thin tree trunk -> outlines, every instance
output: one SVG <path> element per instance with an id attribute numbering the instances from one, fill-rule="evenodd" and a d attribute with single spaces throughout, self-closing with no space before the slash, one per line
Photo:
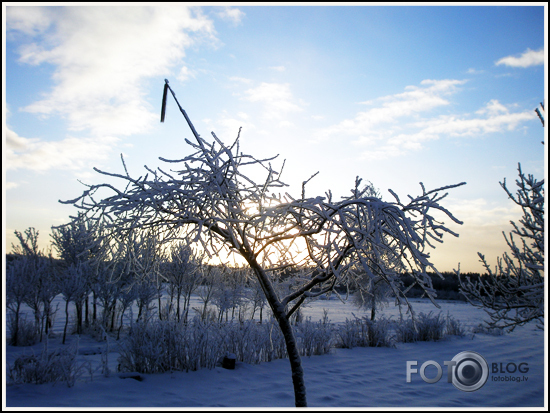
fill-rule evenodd
<path id="1" fill-rule="evenodd" d="M 113 306 L 111 318 L 111 326 L 110 331 L 113 332 L 115 327 L 116 321 L 115 322 L 116 318 L 116 298 L 113 303 Z"/>
<path id="2" fill-rule="evenodd" d="M 291 367 L 293 385 L 295 396 L 295 407 L 307 407 L 306 389 L 305 385 L 303 369 L 301 365 L 301 359 L 294 334 L 293 333 L 292 327 L 287 317 L 283 315 L 277 318 L 278 323 L 284 337 L 287 351 Z"/>
<path id="3" fill-rule="evenodd" d="M 181 291 L 178 286 L 177 295 L 177 320 L 179 323 L 180 319 L 180 305 Z"/>
<path id="4" fill-rule="evenodd" d="M 284 308 L 279 301 L 276 293 L 269 279 L 261 267 L 255 259 L 255 257 L 243 254 L 247 260 L 250 266 L 255 272 L 269 304 L 281 330 L 284 338 L 291 368 L 295 399 L 295 407 L 307 407 L 306 389 L 305 385 L 303 369 L 301 365 L 301 358 L 298 349 L 296 340 L 291 325 Z"/>
<path id="5" fill-rule="evenodd" d="M 15 319 L 14 324 L 15 322 L 15 326 L 11 339 L 11 345 L 16 346 L 18 345 L 19 327 L 19 323 L 20 311 L 21 303 L 17 301 L 17 305 L 15 313 Z"/>
<path id="6" fill-rule="evenodd" d="M 159 311 L 158 312 L 159 316 L 159 320 L 163 321 L 162 320 L 162 315 L 161 298 L 161 293 L 159 289 L 158 294 L 158 307 Z"/>
<path id="7" fill-rule="evenodd" d="M 89 327 L 90 324 L 89 319 L 89 294 L 87 294 L 85 300 L 85 326 L 88 327 Z"/>
<path id="8" fill-rule="evenodd" d="M 96 322 L 97 318 L 97 299 L 95 291 L 93 293 L 93 316 L 92 318 L 94 323 Z"/>
<path id="9" fill-rule="evenodd" d="M 65 344 L 67 328 L 69 319 L 69 313 L 68 309 L 69 305 L 69 300 L 66 301 L 66 306 L 65 310 L 66 320 L 64 328 L 62 344 Z"/>
<path id="10" fill-rule="evenodd" d="M 263 320 L 263 307 L 260 307 L 260 324 L 262 324 Z"/>
<path id="11" fill-rule="evenodd" d="M 76 300 L 75 302 L 76 314 L 77 334 L 81 334 L 82 332 L 82 314 L 83 304 L 82 300 Z"/>

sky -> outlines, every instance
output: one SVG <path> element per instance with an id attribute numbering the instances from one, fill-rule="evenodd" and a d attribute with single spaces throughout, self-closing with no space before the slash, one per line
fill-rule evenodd
<path id="1" fill-rule="evenodd" d="M 158 158 L 180 159 L 192 152 L 184 140 L 193 136 L 172 98 L 168 100 L 165 123 L 160 123 L 161 95 L 166 78 L 202 138 L 211 139 L 211 130 L 224 142 L 233 142 L 241 126 L 241 150 L 260 158 L 280 154 L 273 164 L 277 170 L 286 161 L 281 180 L 290 185 L 287 192 L 299 196 L 302 182 L 318 171 L 306 188 L 306 196 L 323 195 L 329 188 L 337 198 L 348 194 L 358 176 L 372 183 L 386 201 L 392 201 L 391 188 L 403 200 L 421 194 L 420 181 L 429 190 L 466 181 L 467 185 L 450 190 L 442 204 L 464 223 L 460 225 L 442 219 L 459 237 L 447 234 L 431 253 L 431 260 L 440 271 L 451 271 L 460 265 L 462 272 L 483 272 L 477 253 L 484 253 L 492 266 L 507 248 L 501 231 L 511 231 L 510 219 L 517 222 L 522 214 L 498 183 L 505 179 L 514 193 L 518 166 L 541 180 L 545 174 L 544 129 L 534 110 L 546 96 L 546 10 L 539 2 L 529 6 L 186 6 L 182 5 L 92 6 L 22 6 L 3 3 L 3 219 L 5 252 L 10 252 L 15 230 L 38 229 L 41 248 L 49 246 L 51 226 L 65 224 L 77 209 L 57 201 L 77 198 L 90 185 L 105 181 L 92 167 L 111 172 L 123 172 L 120 157 L 122 153 L 131 176 L 142 176 L 144 164 L 154 169 L 163 164 Z"/>

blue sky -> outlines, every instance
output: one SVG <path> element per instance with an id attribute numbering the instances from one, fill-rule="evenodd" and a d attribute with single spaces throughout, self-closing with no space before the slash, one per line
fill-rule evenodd
<path id="1" fill-rule="evenodd" d="M 159 123 L 162 88 L 166 77 L 199 133 L 209 139 L 211 130 L 224 141 L 232 141 L 242 125 L 242 150 L 259 157 L 280 154 L 280 164 L 286 159 L 283 181 L 291 185 L 288 193 L 299 194 L 301 182 L 319 170 L 309 186 L 307 195 L 320 195 L 329 189 L 339 197 L 352 188 L 356 175 L 372 182 L 389 201 L 389 187 L 402 198 L 421 194 L 420 181 L 429 189 L 465 181 L 468 185 L 452 190 L 443 202 L 465 225 L 449 225 L 460 237 L 449 236 L 430 254 L 439 270 L 450 271 L 460 263 L 462 271 L 483 271 L 476 252 L 483 252 L 492 264 L 507 249 L 501 233 L 522 216 L 498 184 L 505 177 L 513 188 L 519 161 L 525 171 L 541 178 L 545 172 L 544 129 L 533 111 L 546 96 L 545 8 L 541 6 L 440 6 L 436 7 L 306 6 L 231 6 L 227 7 L 141 6 L 127 7 L 7 7 L 5 16 L 3 149 L 5 246 L 10 252 L 15 230 L 37 227 L 43 248 L 49 243 L 50 226 L 66 223 L 75 208 L 57 202 L 77 197 L 85 188 L 78 180 L 91 184 L 104 180 L 92 167 L 120 173 L 122 152 L 130 173 L 139 176 L 144 166 L 161 166 L 158 157 L 177 158 L 190 153 L 183 139 L 192 136 L 173 100 L 169 99 L 165 124 Z"/>

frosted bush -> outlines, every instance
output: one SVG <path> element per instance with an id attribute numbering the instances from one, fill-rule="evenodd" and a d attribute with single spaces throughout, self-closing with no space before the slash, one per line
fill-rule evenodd
<path id="1" fill-rule="evenodd" d="M 68 387 L 72 387 L 85 370 L 91 371 L 89 363 L 83 363 L 79 364 L 75 361 L 78 350 L 78 341 L 69 347 L 61 350 L 59 349 L 49 352 L 46 343 L 41 353 L 37 356 L 33 354 L 29 355 L 21 355 L 15 360 L 13 365 L 8 365 L 9 371 L 8 375 L 11 382 L 15 384 L 28 383 L 32 384 L 55 383 L 60 381 L 66 383 Z"/>
<path id="2" fill-rule="evenodd" d="M 451 316 L 448 313 L 446 321 L 446 328 L 445 333 L 446 335 L 450 335 L 462 337 L 465 336 L 466 332 L 460 321 L 455 319 Z"/>
<path id="3" fill-rule="evenodd" d="M 238 361 L 250 364 L 257 364 L 287 357 L 285 339 L 273 318 L 260 324 L 254 321 L 218 323 L 203 320 L 196 316 L 192 321 L 186 324 L 168 320 L 151 323 L 136 322 L 130 327 L 130 331 L 120 344 L 119 370 L 127 372 L 152 373 L 161 373 L 169 371 L 193 371 L 202 368 L 215 368 L 221 356 L 227 353 L 235 354 Z M 295 326 L 300 354 L 306 356 L 325 354 L 329 352 L 332 344 L 332 326 L 326 318 L 316 323 L 309 319 Z"/>
<path id="4" fill-rule="evenodd" d="M 302 322 L 295 325 L 295 335 L 297 336 L 300 355 L 305 356 L 329 354 L 332 344 L 333 328 L 329 321 L 326 312 L 323 319 L 316 323 L 311 321 L 311 316 Z"/>
<path id="5" fill-rule="evenodd" d="M 354 320 L 346 319 L 345 323 L 336 330 L 336 334 L 337 338 L 336 347 L 344 348 L 365 347 L 391 347 L 394 345 L 390 334 L 390 319 L 385 318 L 381 318 L 373 322 L 367 317 L 359 318 L 354 315 Z"/>
<path id="6" fill-rule="evenodd" d="M 161 321 L 154 323 L 145 323 L 139 322 L 132 325 L 128 334 L 120 345 L 119 369 L 122 371 L 133 371 L 141 373 L 161 373 L 172 370 L 186 370 L 186 354 L 182 351 L 185 346 L 185 336 L 183 330 L 184 326 L 171 321 Z"/>
<path id="7" fill-rule="evenodd" d="M 415 321 L 408 319 L 397 324 L 396 329 L 396 333 L 397 341 L 402 343 L 421 341 L 437 341 L 444 337 L 445 329 L 445 321 L 440 312 L 437 316 L 433 316 L 431 312 L 427 314 L 421 313 L 417 314 Z"/>

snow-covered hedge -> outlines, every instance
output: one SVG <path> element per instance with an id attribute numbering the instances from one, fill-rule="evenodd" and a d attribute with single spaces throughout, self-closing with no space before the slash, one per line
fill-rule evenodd
<path id="1" fill-rule="evenodd" d="M 197 317 L 187 324 L 175 321 L 139 322 L 132 324 L 127 336 L 120 342 L 119 370 L 143 373 L 160 373 L 168 371 L 192 371 L 202 368 L 212 368 L 216 366 L 220 358 L 227 353 L 235 353 L 237 360 L 251 364 L 255 364 L 287 357 L 285 342 L 279 328 L 273 318 L 260 324 L 254 321 L 219 323 L 204 321 Z M 332 344 L 332 326 L 327 320 L 316 322 L 307 319 L 295 326 L 295 332 L 301 356 L 306 356 L 326 354 L 330 351 Z"/>

